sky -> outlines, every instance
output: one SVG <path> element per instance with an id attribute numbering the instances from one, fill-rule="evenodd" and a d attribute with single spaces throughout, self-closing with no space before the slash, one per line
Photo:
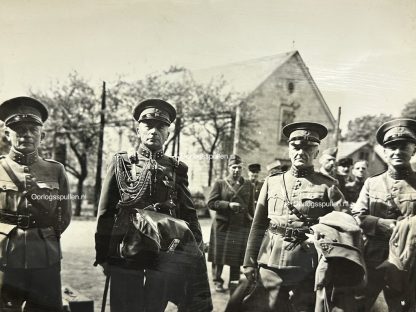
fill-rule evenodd
<path id="1" fill-rule="evenodd" d="M 172 65 L 183 66 L 190 69 L 199 69 L 268 56 L 297 49 L 301 55 L 335 117 L 339 106 L 342 108 L 341 127 L 345 129 L 348 120 L 362 115 L 383 113 L 398 116 L 405 104 L 416 98 L 416 0 L 410 0 L 229 0 L 1 0 L 0 5 L 0 100 L 28 93 L 28 89 L 39 90 L 50 89 L 56 81 L 64 81 L 70 72 L 76 71 L 98 89 L 104 79 L 110 84 L 119 77 L 134 80 L 150 73 L 167 69 Z"/>

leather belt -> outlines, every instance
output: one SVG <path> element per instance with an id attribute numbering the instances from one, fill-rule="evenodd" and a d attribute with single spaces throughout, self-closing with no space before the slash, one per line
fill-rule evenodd
<path id="1" fill-rule="evenodd" d="M 310 229 L 308 227 L 304 227 L 294 228 L 281 226 L 274 223 L 270 223 L 268 229 L 271 233 L 284 236 L 286 238 L 297 238 L 304 237 L 306 233 L 310 234 Z"/>
<path id="2" fill-rule="evenodd" d="M 0 211 L 0 222 L 12 225 L 15 225 L 19 228 L 24 229 L 34 228 L 39 226 L 35 219 L 27 215 L 16 214 L 12 213 L 7 213 Z"/>

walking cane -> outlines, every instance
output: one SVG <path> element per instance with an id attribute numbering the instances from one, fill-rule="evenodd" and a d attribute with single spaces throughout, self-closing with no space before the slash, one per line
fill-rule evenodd
<path id="1" fill-rule="evenodd" d="M 105 285 L 103 295 L 102 301 L 101 312 L 105 312 L 105 310 L 107 298 L 108 291 L 110 279 L 110 274 L 107 274 L 105 282 Z"/>

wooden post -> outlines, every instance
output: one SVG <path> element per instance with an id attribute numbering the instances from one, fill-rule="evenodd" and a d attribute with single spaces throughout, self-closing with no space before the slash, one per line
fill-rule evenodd
<path id="1" fill-rule="evenodd" d="M 339 134 L 340 130 L 339 131 L 340 125 L 341 111 L 341 107 L 338 107 L 338 112 L 337 123 L 335 131 L 335 147 L 339 146 L 338 145 L 339 138 Z"/>
<path id="2" fill-rule="evenodd" d="M 101 104 L 100 119 L 99 138 L 97 154 L 96 178 L 95 181 L 95 193 L 94 204 L 95 202 L 94 211 L 94 216 L 97 216 L 98 210 L 98 205 L 100 196 L 101 188 L 101 182 L 102 160 L 103 150 L 105 121 L 106 97 L 106 84 L 104 80 L 103 82 L 102 91 Z"/>
<path id="3" fill-rule="evenodd" d="M 233 154 L 238 154 L 239 143 L 240 131 L 241 113 L 241 103 L 237 105 L 236 110 L 235 124 L 234 135 L 233 150 Z"/>

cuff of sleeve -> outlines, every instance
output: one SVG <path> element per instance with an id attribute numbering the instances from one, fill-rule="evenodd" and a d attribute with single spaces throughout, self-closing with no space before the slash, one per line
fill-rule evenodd
<path id="1" fill-rule="evenodd" d="M 214 207 L 217 209 L 224 210 L 229 208 L 229 201 L 223 201 L 219 200 L 215 202 Z"/>

